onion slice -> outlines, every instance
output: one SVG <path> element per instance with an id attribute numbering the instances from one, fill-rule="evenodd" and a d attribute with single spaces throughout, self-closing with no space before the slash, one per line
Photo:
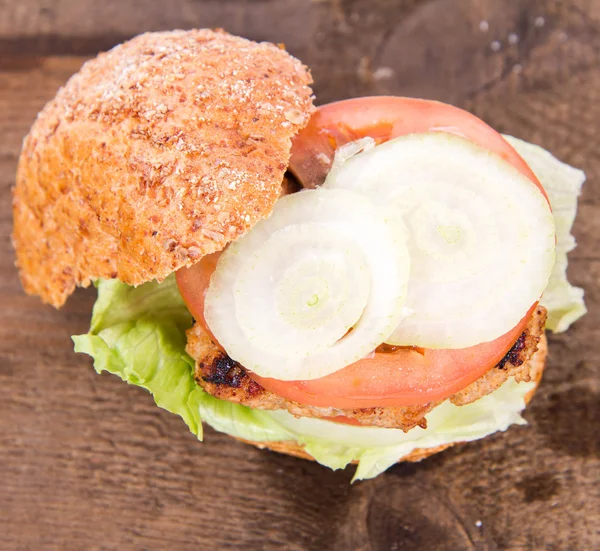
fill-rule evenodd
<path id="1" fill-rule="evenodd" d="M 410 266 L 405 233 L 396 213 L 375 204 L 361 194 L 352 191 L 316 189 L 304 191 L 279 199 L 269 219 L 260 222 L 246 235 L 231 245 L 220 257 L 205 297 L 205 316 L 208 326 L 230 357 L 261 376 L 287 380 L 305 380 L 323 377 L 362 358 L 388 338 L 402 318 Z"/>
<path id="2" fill-rule="evenodd" d="M 402 321 L 386 342 L 396 345 L 410 345 L 428 348 L 464 348 L 496 339 L 514 327 L 533 304 L 538 301 L 547 284 L 554 260 L 555 234 L 553 217 L 545 197 L 533 183 L 500 157 L 457 135 L 436 132 L 402 136 L 335 164 L 324 185 L 327 189 L 347 189 L 361 192 L 384 206 L 393 205 L 397 207 L 406 225 L 411 266 L 406 307 L 414 312 Z"/>

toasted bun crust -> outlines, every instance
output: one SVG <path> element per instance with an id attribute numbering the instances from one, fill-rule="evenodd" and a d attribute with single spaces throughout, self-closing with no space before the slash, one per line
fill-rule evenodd
<path id="1" fill-rule="evenodd" d="M 542 334 L 537 351 L 529 361 L 531 371 L 530 373 L 535 386 L 531 391 L 526 394 L 525 401 L 528 405 L 540 383 L 544 369 L 545 369 L 548 350 L 546 335 Z M 256 442 L 237 438 L 241 441 L 255 446 L 262 449 L 266 448 L 281 453 L 309 460 L 315 459 L 305 451 L 302 446 L 294 442 Z M 434 448 L 416 449 L 409 454 L 398 459 L 398 462 L 408 461 L 409 462 L 416 462 L 446 449 L 455 444 L 445 444 Z"/>
<path id="2" fill-rule="evenodd" d="M 153 279 L 162 280 L 173 271 L 223 247 L 249 230 L 257 221 L 269 214 L 279 194 L 290 154 L 291 138 L 306 124 L 313 110 L 310 73 L 300 62 L 275 45 L 248 41 L 219 31 L 195 30 L 143 34 L 86 63 L 42 110 L 24 142 L 13 197 L 14 232 L 13 239 L 24 290 L 59 308 L 77 285 L 87 286 L 93 278 L 116 278 L 135 286 Z"/>

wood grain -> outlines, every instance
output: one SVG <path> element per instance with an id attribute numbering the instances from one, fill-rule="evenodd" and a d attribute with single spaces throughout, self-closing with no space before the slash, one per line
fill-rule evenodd
<path id="1" fill-rule="evenodd" d="M 0 550 L 142 549 L 319 549 L 380 551 L 393 549 L 512 550 L 588 550 L 600 548 L 600 465 L 598 389 L 600 357 L 600 154 L 597 144 L 600 125 L 600 5 L 597 0 L 549 1 L 537 0 L 329 1 L 273 0 L 251 1 L 97 2 L 90 0 L 0 0 L 0 349 L 0 469 Z M 400 465 L 374 480 L 350 485 L 351 469 L 335 473 L 310 462 L 260 451 L 208 430 L 205 443 L 199 444 L 178 418 L 156 408 L 147 393 L 109 376 L 96 376 L 87 357 L 73 354 L 69 335 L 86 331 L 95 293 L 80 290 L 58 313 L 21 293 L 10 245 L 10 193 L 21 140 L 39 109 L 88 56 L 144 29 L 218 25 L 251 38 L 284 42 L 313 69 L 319 102 L 373 93 L 410 94 L 450 101 L 474 111 L 498 129 L 544 145 L 566 161 L 584 168 L 588 175 L 575 228 L 579 246 L 571 255 L 570 279 L 585 288 L 589 314 L 565 334 L 551 337 L 549 368 L 526 417 L 531 424 L 452 450 L 415 465 Z"/>

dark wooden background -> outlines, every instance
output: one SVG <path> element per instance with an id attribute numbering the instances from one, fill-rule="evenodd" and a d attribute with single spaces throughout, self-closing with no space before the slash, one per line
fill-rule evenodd
<path id="1" fill-rule="evenodd" d="M 600 550 L 599 441 L 600 265 L 600 0 L 313 0 L 155 0 L 0 0 L 0 548 L 10 550 L 150 549 L 189 550 L 217 549 L 362 550 Z M 420 464 L 397 466 L 375 480 L 350 485 L 351 469 L 334 473 L 316 464 L 250 448 L 208 429 L 204 445 L 197 442 L 178 418 L 155 407 L 149 395 L 110 376 L 96 376 L 87 357 L 73 354 L 69 335 L 86 331 L 95 292 L 79 290 L 62 311 L 56 311 L 21 293 L 10 243 L 10 194 L 21 141 L 38 110 L 87 57 L 145 30 L 217 26 L 253 39 L 282 42 L 312 68 L 319 103 L 364 94 L 394 93 L 446 100 L 473 111 L 496 128 L 540 144 L 588 173 L 575 230 L 580 246 L 570 256 L 570 279 L 585 288 L 590 313 L 567 333 L 550 338 L 550 362 L 543 384 L 526 415 L 530 424 L 444 453 Z"/>

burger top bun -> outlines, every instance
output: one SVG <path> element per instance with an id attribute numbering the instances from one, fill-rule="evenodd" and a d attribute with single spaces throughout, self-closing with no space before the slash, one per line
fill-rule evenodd
<path id="1" fill-rule="evenodd" d="M 290 154 L 291 138 L 306 124 L 313 110 L 310 72 L 300 62 L 275 45 L 248 41 L 221 31 L 195 30 L 143 34 L 87 62 L 42 110 L 23 144 L 13 196 L 14 244 L 24 290 L 59 308 L 77 286 L 88 286 L 94 278 L 115 278 L 132 285 L 163 278 L 178 268 L 196 263 L 203 255 L 223 249 L 226 244 L 247 232 L 255 223 L 269 214 L 278 197 Z"/>

